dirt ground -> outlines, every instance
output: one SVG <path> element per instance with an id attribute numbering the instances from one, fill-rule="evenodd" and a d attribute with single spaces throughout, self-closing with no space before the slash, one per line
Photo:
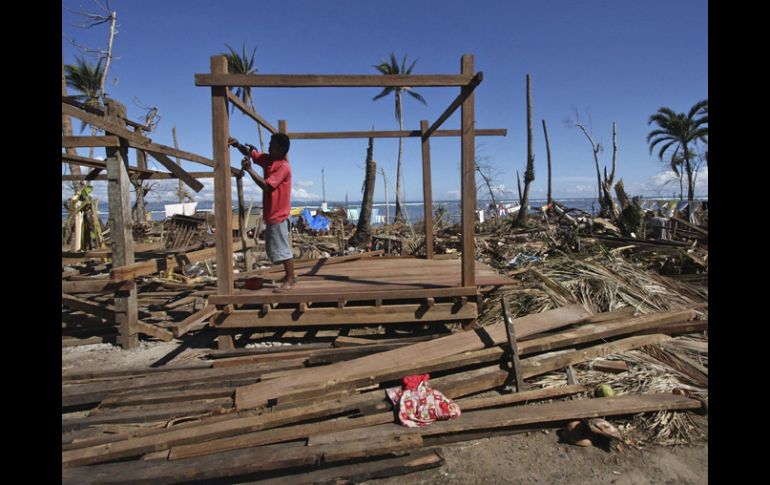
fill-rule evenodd
<path id="1" fill-rule="evenodd" d="M 443 445 L 439 447 L 446 461 L 442 467 L 405 475 L 368 481 L 369 485 L 450 484 L 500 484 L 567 483 L 575 485 L 584 484 L 708 484 L 708 444 L 672 447 L 650 446 L 640 450 L 626 447 L 621 452 L 613 448 L 609 451 L 594 447 L 584 448 L 562 443 L 554 430 L 544 430 Z M 178 340 L 165 343 L 143 341 L 137 349 L 126 351 L 108 344 L 99 344 L 62 348 L 62 371 L 73 370 L 83 371 L 132 368 L 151 365 L 173 356 L 165 365 L 172 366 L 193 364 L 202 355 L 212 348 L 205 342 L 187 347 L 180 353 Z M 706 435 L 708 431 L 707 417 L 695 416 L 702 422 Z"/>
<path id="2" fill-rule="evenodd" d="M 627 448 L 620 452 L 615 450 L 607 451 L 594 447 L 585 448 L 559 443 L 559 439 L 554 431 L 496 437 L 441 446 L 441 452 L 445 459 L 444 466 L 401 476 L 367 481 L 368 485 L 465 484 L 565 484 L 578 485 L 615 484 L 619 485 L 642 484 L 708 484 L 708 445 L 669 447 L 652 446 L 639 450 Z"/>

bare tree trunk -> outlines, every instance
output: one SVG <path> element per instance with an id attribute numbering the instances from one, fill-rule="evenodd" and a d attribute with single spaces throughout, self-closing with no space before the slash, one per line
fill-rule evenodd
<path id="1" fill-rule="evenodd" d="M 602 189 L 603 191 L 603 200 L 602 207 L 606 214 L 605 215 L 616 221 L 620 214 L 614 201 L 611 194 L 611 189 L 615 174 L 617 151 L 617 139 L 616 124 L 613 120 L 613 130 L 612 134 L 613 144 L 612 167 L 609 177 L 607 176 L 605 167 L 604 181 Z"/>
<path id="2" fill-rule="evenodd" d="M 492 204 L 494 208 L 495 224 L 498 227 L 500 223 L 499 218 L 499 212 L 495 196 L 491 186 L 491 182 L 489 177 L 482 171 L 481 167 L 477 164 L 475 164 L 476 171 L 480 174 L 484 181 L 487 187 L 488 192 L 490 196 Z"/>
<path id="3" fill-rule="evenodd" d="M 680 194 L 679 198 L 681 202 L 683 199 L 683 182 L 684 172 L 680 169 L 679 177 L 680 189 Z"/>
<path id="4" fill-rule="evenodd" d="M 178 188 L 177 190 L 178 200 L 180 204 L 184 202 L 186 191 L 183 186 L 183 182 L 181 177 L 178 182 Z M 175 149 L 179 150 L 175 125 L 172 129 L 172 135 Z M 176 161 L 177 165 L 181 166 L 181 160 L 176 156 Z"/>
<path id="5" fill-rule="evenodd" d="M 257 123 L 259 141 L 260 145 L 260 151 L 265 154 L 265 148 L 263 135 L 262 128 L 261 124 Z M 253 100 L 250 94 L 248 96 L 249 98 L 249 102 L 252 109 L 255 113 L 257 112 L 254 106 Z"/>
<path id="6" fill-rule="evenodd" d="M 385 215 L 386 225 L 390 225 L 389 208 L 388 187 L 387 176 L 384 168 L 380 168 L 380 172 L 383 177 L 384 194 L 385 200 L 385 204 L 386 208 Z"/>
<path id="7" fill-rule="evenodd" d="M 399 143 L 397 163 L 396 188 L 396 202 L 394 219 L 394 223 L 400 223 L 404 221 L 401 206 L 401 183 L 402 161 L 402 146 L 403 142 L 402 138 L 399 138 Z M 403 132 L 403 119 L 401 115 L 402 109 L 400 92 L 396 92 L 396 99 L 399 116 L 399 129 Z"/>
<path id="8" fill-rule="evenodd" d="M 694 195 L 694 191 L 693 174 L 692 165 L 690 161 L 690 154 L 688 149 L 686 145 L 684 147 L 684 159 L 685 167 L 687 172 L 688 184 L 688 205 L 687 207 L 688 221 L 692 223 L 694 214 L 693 207 Z"/>
<path id="9" fill-rule="evenodd" d="M 535 180 L 534 169 L 533 136 L 532 107 L 531 92 L 531 75 L 527 73 L 526 80 L 527 119 L 527 166 L 524 177 L 524 188 L 522 200 L 516 223 L 519 227 L 526 226 L 528 213 L 527 207 L 528 205 L 528 198 L 531 182 Z"/>
<path id="10" fill-rule="evenodd" d="M 71 118 L 67 115 L 62 115 L 62 131 L 64 136 L 72 136 L 72 125 Z M 67 96 L 66 81 L 64 72 L 63 53 L 62 55 L 62 97 Z M 73 180 L 71 183 L 72 191 L 76 194 L 80 191 L 83 185 L 83 182 L 79 180 Z M 71 176 L 81 176 L 81 171 L 80 166 L 76 164 L 69 164 Z M 66 148 L 65 152 L 69 155 L 77 156 L 77 152 L 75 148 Z"/>
<path id="11" fill-rule="evenodd" d="M 545 139 L 547 154 L 548 182 L 547 180 L 547 204 L 549 208 L 553 201 L 552 196 L 552 174 L 551 155 L 549 141 L 547 131 L 546 123 L 543 118 L 542 123 Z"/>
<path id="12" fill-rule="evenodd" d="M 101 92 L 103 97 L 107 95 L 106 90 L 106 83 L 108 72 L 112 57 L 112 53 L 113 41 L 115 33 L 115 29 L 116 19 L 117 13 L 114 11 L 109 13 L 110 23 L 110 32 L 108 42 L 108 47 L 106 55 L 106 60 L 105 65 L 100 82 Z"/>
<path id="13" fill-rule="evenodd" d="M 588 140 L 591 145 L 594 159 L 595 163 L 595 167 L 597 176 L 597 183 L 599 200 L 603 210 L 604 205 L 602 196 L 603 194 L 603 188 L 601 178 L 601 171 L 600 171 L 598 154 L 600 150 L 600 146 L 595 143 L 593 139 L 584 126 L 581 123 L 577 122 L 575 124 L 584 134 Z"/>
<path id="14" fill-rule="evenodd" d="M 363 189 L 363 199 L 358 223 L 354 234 L 349 240 L 348 245 L 356 247 L 367 246 L 371 241 L 372 234 L 371 227 L 373 200 L 376 178 L 376 163 L 373 157 L 373 138 L 369 138 L 366 161 L 366 171 Z"/>
<path id="15" fill-rule="evenodd" d="M 517 170 L 516 174 L 517 180 L 518 196 L 519 200 L 519 204 L 521 205 L 523 200 L 521 182 L 520 176 L 518 170 Z"/>
<path id="16" fill-rule="evenodd" d="M 135 189 L 135 204 L 133 210 L 134 224 L 144 224 L 146 220 L 145 199 L 145 195 L 146 191 L 142 180 L 138 178 L 130 180 Z M 142 150 L 138 149 L 136 150 L 137 160 L 137 166 L 141 169 L 147 169 L 146 153 Z M 142 130 L 137 127 L 134 129 L 135 133 L 141 134 Z"/>

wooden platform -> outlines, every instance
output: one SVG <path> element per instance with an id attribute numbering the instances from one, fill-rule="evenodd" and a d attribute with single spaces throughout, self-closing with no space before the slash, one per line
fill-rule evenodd
<path id="1" fill-rule="evenodd" d="M 236 289 L 235 295 L 211 295 L 208 301 L 219 309 L 211 318 L 212 327 L 223 329 L 278 327 L 328 326 L 428 322 L 468 322 L 478 317 L 478 302 L 482 294 L 496 287 L 516 285 L 516 281 L 499 275 L 494 269 L 482 263 L 476 262 L 476 287 L 461 287 L 461 259 L 431 259 L 374 257 L 325 266 L 322 261 L 308 269 L 297 271 L 298 283 L 293 291 L 285 293 L 273 293 L 273 288 L 267 287 L 257 290 Z"/>

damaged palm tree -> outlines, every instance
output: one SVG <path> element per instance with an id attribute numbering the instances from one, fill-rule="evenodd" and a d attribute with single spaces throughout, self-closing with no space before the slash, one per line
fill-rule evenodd
<path id="1" fill-rule="evenodd" d="M 590 131 L 579 119 L 577 112 L 574 120 L 567 120 L 565 124 L 579 128 L 591 145 L 595 164 L 600 207 L 600 216 L 616 220 L 619 214 L 618 209 L 612 197 L 611 190 L 615 175 L 616 170 L 617 148 L 617 139 L 616 124 L 613 120 L 612 129 L 613 149 L 611 170 L 608 176 L 606 165 L 604 168 L 604 179 L 600 170 L 599 155 L 603 150 L 603 146 L 599 143 L 595 141 Z"/>
<path id="2" fill-rule="evenodd" d="M 516 221 L 517 227 L 526 227 L 528 214 L 528 199 L 531 182 L 535 180 L 534 167 L 533 138 L 532 113 L 531 90 L 531 76 L 527 73 L 526 81 L 527 117 L 527 165 L 524 177 L 524 190 L 521 199 L 521 206 Z"/>
<path id="3" fill-rule="evenodd" d="M 362 188 L 363 196 L 361 211 L 355 233 L 348 242 L 348 246 L 361 247 L 368 246 L 371 242 L 372 234 L 371 223 L 374 191 L 376 179 L 376 163 L 373 157 L 373 138 L 369 137 L 366 161 L 366 173 L 364 183 Z"/>

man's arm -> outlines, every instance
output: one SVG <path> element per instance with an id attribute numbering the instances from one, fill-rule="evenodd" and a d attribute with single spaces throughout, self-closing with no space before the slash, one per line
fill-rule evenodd
<path id="1" fill-rule="evenodd" d="M 268 191 L 273 190 L 258 173 L 254 170 L 251 162 L 250 157 L 246 156 L 242 161 L 242 169 L 249 174 L 258 186 L 264 191 Z"/>
<path id="2" fill-rule="evenodd" d="M 246 144 L 247 145 L 240 144 L 236 138 L 230 137 L 228 140 L 228 144 L 234 147 L 240 151 L 243 155 L 247 157 L 251 157 L 251 152 L 256 149 L 252 145 Z"/>

